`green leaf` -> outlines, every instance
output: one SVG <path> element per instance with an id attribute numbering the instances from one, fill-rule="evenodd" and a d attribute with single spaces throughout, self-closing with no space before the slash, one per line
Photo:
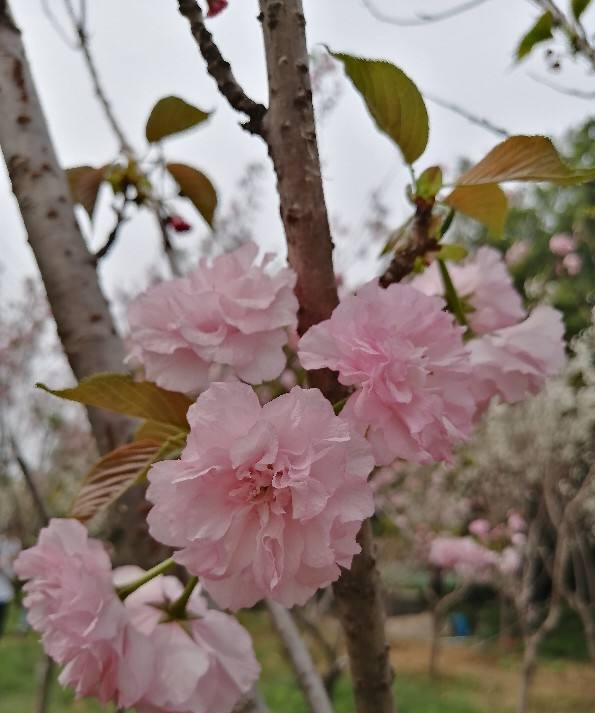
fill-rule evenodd
<path id="1" fill-rule="evenodd" d="M 94 465 L 84 478 L 80 489 L 70 510 L 69 516 L 83 521 L 87 521 L 120 497 L 131 487 L 144 479 L 151 465 L 158 461 L 177 456 L 183 447 L 186 437 L 186 432 L 178 432 L 176 436 L 169 439 L 164 444 L 150 440 L 141 440 L 122 446 L 103 457 Z"/>
<path id="2" fill-rule="evenodd" d="M 442 244 L 436 258 L 438 258 L 444 261 L 458 262 L 466 258 L 468 254 L 468 250 L 465 246 L 458 244 Z"/>
<path id="3" fill-rule="evenodd" d="M 42 384 L 37 384 L 38 387 L 58 397 L 139 418 L 150 420 L 159 423 L 177 426 L 181 430 L 188 430 L 186 415 L 192 401 L 182 393 L 167 391 L 148 381 L 135 382 L 130 375 L 111 373 L 101 373 L 85 378 L 75 387 L 59 390 L 53 390 Z"/>
<path id="4" fill-rule="evenodd" d="M 579 20 L 581 16 L 589 6 L 592 0 L 572 0 L 571 5 L 572 12 L 575 19 Z"/>
<path id="5" fill-rule="evenodd" d="M 86 211 L 91 219 L 92 218 L 100 186 L 106 177 L 106 170 L 108 167 L 104 166 L 97 168 L 85 165 L 65 169 L 71 195 L 74 202 L 80 204 Z"/>
<path id="6" fill-rule="evenodd" d="M 177 163 L 167 163 L 166 167 L 180 188 L 180 195 L 187 197 L 194 205 L 206 222 L 212 227 L 215 210 L 217 206 L 217 193 L 210 180 L 205 174 L 194 168 L 185 164 Z"/>
<path id="7" fill-rule="evenodd" d="M 332 53 L 334 57 L 343 63 L 345 70 L 355 87 L 362 96 L 378 128 L 395 142 L 400 149 L 406 161 L 411 164 L 422 155 L 427 145 L 429 133 L 429 121 L 426 107 L 421 94 L 411 79 L 401 70 L 389 62 L 365 59 L 339 53 Z"/>
<path id="8" fill-rule="evenodd" d="M 442 188 L 443 176 L 441 168 L 438 166 L 433 166 L 425 170 L 419 177 L 416 182 L 416 195 L 421 198 L 426 199 L 433 199 Z"/>
<path id="9" fill-rule="evenodd" d="M 168 96 L 158 101 L 152 109 L 146 124 L 146 138 L 152 144 L 174 134 L 187 130 L 203 122 L 210 116 L 210 112 L 205 112 L 176 96 Z"/>
<path id="10" fill-rule="evenodd" d="M 506 219 L 508 208 L 508 200 L 503 190 L 495 182 L 477 185 L 463 185 L 457 187 L 442 201 L 447 205 L 471 217 L 486 226 L 489 231 L 498 237 L 502 234 Z"/>
<path id="11" fill-rule="evenodd" d="M 587 168 L 572 168 L 563 161 L 549 138 L 541 136 L 519 136 L 510 137 L 499 144 L 493 149 L 477 164 L 465 173 L 456 181 L 456 185 L 476 185 L 514 181 L 545 181 L 560 185 L 570 185 L 585 182 L 595 178 L 595 167 Z"/>
<path id="12" fill-rule="evenodd" d="M 515 53 L 516 59 L 519 61 L 529 54 L 536 45 L 552 38 L 553 17 L 551 13 L 548 11 L 539 17 L 537 21 L 521 39 Z"/>

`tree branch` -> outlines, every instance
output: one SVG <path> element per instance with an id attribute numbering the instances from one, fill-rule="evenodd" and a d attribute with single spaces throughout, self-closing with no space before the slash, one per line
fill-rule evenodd
<path id="1" fill-rule="evenodd" d="M 554 26 L 559 28 L 567 37 L 576 52 L 583 55 L 595 70 L 595 47 L 591 44 L 582 24 L 578 21 L 574 22 L 568 17 L 560 9 L 554 0 L 529 0 L 544 12 L 550 12 Z"/>
<path id="2" fill-rule="evenodd" d="M 234 109 L 245 114 L 249 117 L 249 121 L 241 126 L 253 134 L 262 134 L 263 129 L 262 124 L 267 108 L 249 98 L 235 78 L 230 65 L 223 57 L 205 25 L 203 13 L 196 0 L 178 0 L 179 11 L 189 21 L 191 32 L 206 63 L 208 72 L 216 82 L 220 92 Z"/>
<path id="3" fill-rule="evenodd" d="M 446 20 L 474 9 L 479 6 L 488 1 L 486 0 L 469 0 L 446 10 L 433 14 L 419 13 L 413 18 L 396 17 L 388 14 L 380 10 L 373 4 L 372 0 L 362 0 L 363 4 L 374 17 L 382 22 L 399 26 L 416 26 L 425 25 Z"/>
<path id="4" fill-rule="evenodd" d="M 88 250 L 75 218 L 73 205 L 66 177 L 58 162 L 33 80 L 20 33 L 14 25 L 6 0 L 0 0 L 0 144 L 6 163 L 10 180 L 44 284 L 63 347 L 75 376 L 79 379 L 97 372 L 122 370 L 124 353 L 107 304 L 99 285 L 92 256 Z M 105 453 L 126 438 L 128 421 L 122 417 L 93 409 L 87 409 L 99 450 Z"/>
<path id="5" fill-rule="evenodd" d="M 333 713 L 333 708 L 325 688 L 308 650 L 290 613 L 286 608 L 274 601 L 267 599 L 266 604 L 273 622 L 293 667 L 299 685 L 310 709 L 311 713 Z"/>
<path id="6" fill-rule="evenodd" d="M 96 66 L 90 50 L 89 39 L 85 25 L 86 13 L 86 0 L 82 0 L 81 11 L 80 17 L 77 17 L 71 0 L 64 0 L 65 7 L 78 37 L 79 43 L 79 48 L 82 52 L 88 69 L 96 96 L 102 106 L 105 116 L 120 144 L 120 150 L 124 153 L 132 153 L 131 145 L 126 137 L 122 128 L 116 118 L 109 100 L 99 78 Z"/>
<path id="7" fill-rule="evenodd" d="M 21 471 L 30 494 L 39 519 L 42 526 L 46 526 L 49 522 L 49 515 L 29 467 L 20 451 L 18 444 L 15 438 L 11 434 L 10 439 L 11 447 L 13 451 L 15 459 Z"/>
<path id="8" fill-rule="evenodd" d="M 478 116 L 474 114 L 454 103 L 432 94 L 423 91 L 424 97 L 437 105 L 461 116 L 471 123 L 487 130 L 500 137 L 507 137 L 511 135 L 507 130 L 497 126 L 487 119 Z"/>

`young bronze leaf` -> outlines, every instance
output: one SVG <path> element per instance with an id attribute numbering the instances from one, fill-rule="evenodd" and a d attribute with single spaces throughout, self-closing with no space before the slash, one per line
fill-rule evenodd
<path id="1" fill-rule="evenodd" d="M 152 109 L 146 124 L 146 137 L 149 142 L 153 143 L 172 135 L 189 129 L 203 122 L 209 117 L 210 113 L 205 112 L 176 96 L 168 96 L 158 101 Z"/>
<path id="2" fill-rule="evenodd" d="M 141 418 L 164 424 L 177 426 L 181 430 L 188 430 L 186 415 L 188 409 L 192 402 L 188 397 L 180 393 L 165 390 L 150 382 L 135 382 L 130 375 L 113 373 L 100 373 L 84 379 L 75 387 L 59 390 L 53 390 L 42 384 L 37 384 L 37 386 L 50 393 L 59 397 L 134 417 Z"/>
<path id="3" fill-rule="evenodd" d="M 495 235 L 500 236 L 503 231 L 506 219 L 508 204 L 506 194 L 496 183 L 488 183 L 479 185 L 464 185 L 458 186 L 442 201 L 447 205 L 473 218 L 486 226 L 489 231 Z"/>
<path id="4" fill-rule="evenodd" d="M 194 205 L 206 222 L 212 227 L 214 214 L 217 204 L 217 193 L 210 180 L 205 174 L 194 168 L 185 164 L 177 163 L 167 163 L 166 167 L 180 188 L 181 194 L 189 199 Z"/>
<path id="5" fill-rule="evenodd" d="M 180 430 L 178 426 L 166 424 L 148 420 L 142 422 L 136 431 L 133 440 L 137 441 L 144 440 L 153 440 L 162 443 L 179 434 Z"/>
<path id="6" fill-rule="evenodd" d="M 573 168 L 563 162 L 550 139 L 542 136 L 524 136 L 520 135 L 508 138 L 494 148 L 477 164 L 465 173 L 456 181 L 456 185 L 475 185 L 515 181 L 543 181 L 561 185 L 568 185 L 585 182 L 595 178 L 595 167 L 587 168 Z"/>
<path id="7" fill-rule="evenodd" d="M 553 21 L 552 14 L 548 11 L 541 15 L 538 19 L 525 35 L 521 39 L 515 53 L 517 60 L 521 60 L 530 53 L 534 46 L 553 37 L 552 33 Z"/>
<path id="8" fill-rule="evenodd" d="M 158 461 L 177 456 L 183 447 L 186 437 L 186 432 L 179 432 L 164 443 L 151 440 L 136 441 L 119 448 L 100 459 L 84 478 L 81 488 L 71 508 L 70 516 L 83 521 L 89 520 L 120 497 L 133 485 L 143 480 L 152 464 Z"/>
<path id="9" fill-rule="evenodd" d="M 392 139 L 399 147 L 406 161 L 412 163 L 421 156 L 427 145 L 429 133 L 429 121 L 426 107 L 421 94 L 411 79 L 401 70 L 389 62 L 377 60 L 370 60 L 339 53 L 333 53 L 334 57 L 343 63 L 346 73 L 363 98 L 378 128 Z"/>
<path id="10" fill-rule="evenodd" d="M 66 173 L 72 198 L 74 202 L 80 204 L 92 218 L 100 186 L 106 175 L 106 167 L 95 168 L 91 166 L 84 165 L 66 169 Z"/>

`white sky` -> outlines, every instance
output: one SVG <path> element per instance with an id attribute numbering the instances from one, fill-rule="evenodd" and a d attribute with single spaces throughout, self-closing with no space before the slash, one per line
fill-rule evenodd
<path id="1" fill-rule="evenodd" d="M 424 90 L 454 101 L 514 133 L 560 135 L 565 129 L 584 120 L 593 109 L 592 102 L 554 92 L 528 77 L 529 70 L 546 75 L 542 53 L 515 68 L 511 58 L 520 37 L 538 15 L 527 0 L 491 0 L 475 10 L 441 23 L 419 27 L 396 27 L 376 21 L 358 0 L 304 0 L 310 46 L 325 43 L 335 50 L 394 61 Z M 272 176 L 263 142 L 238 128 L 239 117 L 219 97 L 174 0 L 88 0 L 92 50 L 116 112 L 139 151 L 144 149 L 144 122 L 153 103 L 164 95 L 177 94 L 205 109 L 217 110 L 208 125 L 193 133 L 170 140 L 167 145 L 168 158 L 194 164 L 211 176 L 225 208 L 247 163 L 261 160 L 267 167 L 265 188 L 254 231 L 263 247 L 284 251 Z M 23 34 L 38 87 L 62 165 L 104 164 L 114 157 L 117 146 L 95 100 L 82 58 L 59 37 L 43 12 L 41 0 L 12 0 L 11 4 Z M 397 226 L 405 215 L 404 191 L 407 175 L 392 144 L 376 131 L 355 91 L 345 83 L 340 103 L 322 127 L 320 139 L 326 192 L 331 216 L 348 225 L 359 226 L 368 208 L 368 193 L 389 177 L 383 196 L 394 206 L 391 218 Z M 255 20 L 258 0 L 231 0 L 229 9 L 209 24 L 214 36 L 247 92 L 256 99 L 266 101 L 265 73 L 260 28 Z M 158 237 L 150 217 L 129 222 L 119 238 L 120 243 L 101 264 L 101 279 L 109 297 L 119 288 L 135 291 L 143 284 L 147 268 L 158 260 Z M 429 149 L 419 162 L 419 168 L 438 163 L 452 167 L 460 155 L 479 160 L 499 139 L 455 115 L 428 102 L 431 124 Z M 3 164 L 0 168 L 0 265 L 9 269 L 0 271 L 11 289 L 35 269 Z M 404 16 L 423 11 L 435 12 L 457 4 L 461 0 L 376 0 L 377 7 Z M 568 61 L 558 81 L 585 90 L 594 89 L 586 71 Z M 66 28 L 62 0 L 46 0 Z M 99 219 L 100 230 L 110 230 L 110 210 L 106 207 Z M 205 232 L 199 218 L 187 207 L 183 215 Z M 103 242 L 105 233 L 95 235 L 94 247 Z M 592 24 L 595 14 L 592 10 L 586 24 Z M 187 240 L 197 242 L 196 232 Z"/>

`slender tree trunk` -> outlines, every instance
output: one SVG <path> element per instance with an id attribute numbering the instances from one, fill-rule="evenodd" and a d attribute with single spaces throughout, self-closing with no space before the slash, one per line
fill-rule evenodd
<path id="1" fill-rule="evenodd" d="M 35 705 L 35 713 L 46 713 L 49 709 L 49 702 L 52 684 L 55 671 L 55 667 L 52 660 L 48 655 L 43 655 L 40 661 L 38 685 L 37 686 Z"/>
<path id="2" fill-rule="evenodd" d="M 430 678 L 435 679 L 439 677 L 439 662 L 441 646 L 440 635 L 441 637 L 442 617 L 438 609 L 436 606 L 432 612 L 432 634 L 429 667 L 429 674 Z"/>
<path id="3" fill-rule="evenodd" d="M 280 637 L 295 673 L 299 685 L 306 700 L 311 713 L 333 713 L 333 708 L 321 678 L 314 665 L 305 643 L 289 611 L 281 605 L 271 600 L 267 600 L 267 606 L 275 627 Z"/>
<path id="4" fill-rule="evenodd" d="M 338 301 L 332 258 L 333 247 L 324 196 L 316 133 L 305 31 L 305 21 L 301 0 L 259 0 L 269 81 L 269 106 L 263 121 L 263 131 L 277 177 L 281 216 L 286 233 L 289 262 L 298 275 L 296 291 L 300 304 L 299 333 L 330 316 Z M 385 614 L 379 575 L 375 563 L 370 521 L 364 523 L 358 537 L 362 552 L 354 558 L 351 570 L 344 572 L 334 588 L 338 611 L 345 631 L 358 713 L 393 713 L 392 676 L 385 634 Z M 317 386 L 333 401 L 343 394 L 334 374 L 326 370 L 310 374 L 311 383 Z"/>
<path id="5" fill-rule="evenodd" d="M 31 74 L 20 32 L 14 23 L 6 0 L 0 0 L 0 144 L 14 192 L 34 255 L 41 274 L 63 347 L 74 374 L 79 379 L 97 372 L 122 370 L 124 353 L 121 341 L 116 333 L 108 306 L 99 286 L 95 266 L 76 221 L 66 177 L 58 162 L 47 124 Z M 119 417 L 89 408 L 89 418 L 100 452 L 106 452 L 125 439 L 127 421 Z"/>
<path id="6" fill-rule="evenodd" d="M 536 669 L 536 660 L 538 648 L 538 643 L 531 637 L 524 640 L 524 648 L 520 682 L 517 705 L 517 713 L 527 713 L 530 688 Z"/>

